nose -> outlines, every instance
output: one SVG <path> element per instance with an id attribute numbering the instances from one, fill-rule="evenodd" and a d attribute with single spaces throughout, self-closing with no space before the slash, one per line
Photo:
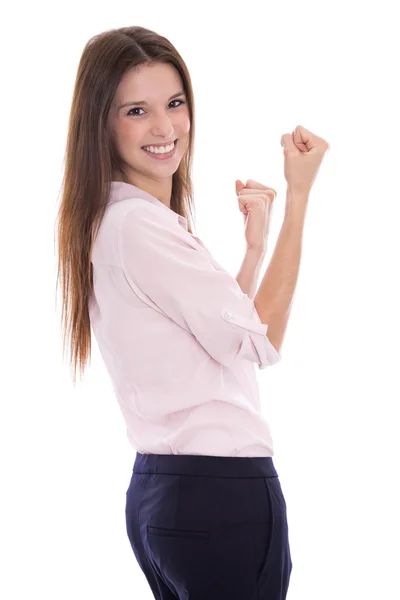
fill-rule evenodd
<path id="1" fill-rule="evenodd" d="M 154 118 L 152 130 L 154 137 L 158 135 L 164 138 L 170 139 L 173 134 L 173 129 L 170 117 L 166 115 L 162 115 Z"/>

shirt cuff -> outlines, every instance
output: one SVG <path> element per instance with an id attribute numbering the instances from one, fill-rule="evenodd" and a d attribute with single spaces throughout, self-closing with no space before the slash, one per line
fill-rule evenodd
<path id="1" fill-rule="evenodd" d="M 267 336 L 268 324 L 263 324 L 253 301 L 247 297 L 245 300 L 251 303 L 250 317 L 245 317 L 240 314 L 233 314 L 222 310 L 223 317 L 240 326 L 247 330 L 247 334 L 244 338 L 239 352 L 237 358 L 240 356 L 255 363 L 258 363 L 259 369 L 264 369 L 281 361 L 282 357 L 274 347 Z"/>

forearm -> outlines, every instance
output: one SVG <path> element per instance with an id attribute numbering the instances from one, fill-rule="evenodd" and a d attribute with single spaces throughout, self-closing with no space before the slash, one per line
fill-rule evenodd
<path id="1" fill-rule="evenodd" d="M 265 255 L 265 250 L 247 249 L 244 259 L 236 279 L 243 292 L 248 295 L 249 298 L 253 299 L 255 295 L 259 276 L 262 263 Z"/>
<path id="2" fill-rule="evenodd" d="M 273 254 L 254 299 L 254 304 L 262 322 L 268 325 L 267 337 L 277 351 L 279 352 L 287 326 L 298 277 L 301 257 L 303 229 L 308 201 L 307 197 L 290 197 L 291 193 L 288 189 L 284 220 L 278 238 Z"/>
<path id="3" fill-rule="evenodd" d="M 272 202 L 270 201 L 267 206 L 266 217 L 266 232 L 264 242 L 261 247 L 247 247 L 245 256 L 236 279 L 243 292 L 248 295 L 249 298 L 253 299 L 256 293 L 258 281 L 262 264 L 266 254 L 267 248 L 267 241 L 269 233 L 271 215 L 272 213 Z"/>

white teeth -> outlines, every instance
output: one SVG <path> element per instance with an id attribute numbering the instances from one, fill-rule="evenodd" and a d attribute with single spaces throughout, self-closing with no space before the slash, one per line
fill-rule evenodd
<path id="1" fill-rule="evenodd" d="M 175 144 L 173 142 L 171 145 L 167 146 L 156 147 L 152 146 L 146 146 L 143 148 L 147 151 L 154 153 L 160 154 L 164 154 L 169 152 L 173 149 Z"/>

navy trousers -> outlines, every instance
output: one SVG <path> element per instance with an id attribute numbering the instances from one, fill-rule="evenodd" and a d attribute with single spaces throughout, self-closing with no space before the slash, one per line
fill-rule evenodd
<path id="1" fill-rule="evenodd" d="M 126 495 L 126 523 L 129 540 L 137 561 L 149 584 L 156 600 L 282 600 L 286 598 L 292 566 L 289 544 L 286 505 L 277 472 L 271 457 L 227 457 L 200 455 L 174 455 L 142 454 L 137 452 L 130 482 Z"/>

